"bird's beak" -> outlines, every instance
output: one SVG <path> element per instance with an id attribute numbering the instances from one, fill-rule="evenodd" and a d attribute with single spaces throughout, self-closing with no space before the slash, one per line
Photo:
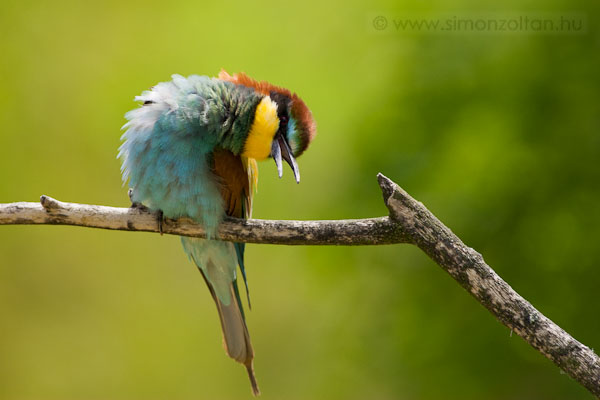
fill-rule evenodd
<path id="1" fill-rule="evenodd" d="M 278 133 L 273 139 L 272 146 L 271 155 L 276 163 L 279 177 L 281 178 L 283 173 L 282 158 L 289 164 L 293 171 L 295 178 L 298 184 L 300 181 L 300 175 L 298 166 L 296 161 L 288 144 L 282 135 Z"/>

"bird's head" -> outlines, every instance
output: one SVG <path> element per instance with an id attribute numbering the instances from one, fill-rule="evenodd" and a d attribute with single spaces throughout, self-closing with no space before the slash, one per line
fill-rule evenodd
<path id="1" fill-rule="evenodd" d="M 293 171 L 295 179 L 299 182 L 300 176 L 296 158 L 306 150 L 316 134 L 316 125 L 311 112 L 302 100 L 295 94 L 284 88 L 278 87 L 267 82 L 254 80 L 243 73 L 230 75 L 222 69 L 218 77 L 219 79 L 252 88 L 264 96 L 256 108 L 254 120 L 247 136 L 242 155 L 260 160 L 272 157 L 277 165 L 279 177 L 282 177 L 282 159 L 288 163 Z"/>

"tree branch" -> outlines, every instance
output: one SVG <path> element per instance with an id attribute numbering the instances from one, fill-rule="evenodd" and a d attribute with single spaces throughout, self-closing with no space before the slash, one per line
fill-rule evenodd
<path id="1" fill-rule="evenodd" d="M 415 244 L 447 272 L 501 322 L 517 334 L 600 399 L 600 358 L 591 349 L 579 342 L 541 313 L 515 291 L 486 264 L 480 254 L 468 247 L 423 205 L 386 177 L 379 173 L 378 178 L 391 217 L 386 217 L 352 220 L 320 221 L 295 221 L 245 220 L 228 218 L 220 225 L 217 235 L 219 239 L 240 242 L 297 245 L 372 245 L 402 243 Z M 40 203 L 18 203 L 0 204 L 0 225 L 21 224 L 47 224 L 70 225 L 119 230 L 158 232 L 157 215 L 139 208 L 121 208 L 60 202 L 47 196 L 42 196 Z M 204 228 L 188 219 L 183 218 L 176 220 L 166 219 L 163 225 L 163 233 L 176 235 L 206 237 Z"/>
<path id="2" fill-rule="evenodd" d="M 414 199 L 400 187 L 380 173 L 378 179 L 384 195 L 384 200 L 390 212 L 391 218 L 399 222 L 410 239 L 415 244 L 448 273 L 500 321 L 585 387 L 597 397 L 600 397 L 600 358 L 589 348 L 576 340 L 565 331 L 541 313 L 522 297 L 486 264 L 481 254 L 468 247 L 448 228 L 441 222 L 421 203 Z"/>
<path id="3" fill-rule="evenodd" d="M 353 220 L 291 221 L 227 218 L 221 223 L 216 235 L 221 240 L 252 243 L 298 245 L 373 245 L 403 243 L 409 243 L 399 224 L 387 217 Z M 61 202 L 50 197 L 42 195 L 39 203 L 24 202 L 0 204 L 0 225 L 39 224 L 68 225 L 115 230 L 159 232 L 157 214 L 142 208 L 121 208 Z M 182 236 L 207 237 L 203 226 L 186 218 L 175 220 L 166 218 L 163 223 L 163 233 Z"/>

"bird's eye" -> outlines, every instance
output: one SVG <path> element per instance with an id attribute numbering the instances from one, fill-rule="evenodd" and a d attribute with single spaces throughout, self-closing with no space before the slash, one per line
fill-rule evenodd
<path id="1" fill-rule="evenodd" d="M 282 117 L 281 115 L 280 121 L 283 123 L 287 123 L 288 119 L 288 117 L 284 115 Z"/>

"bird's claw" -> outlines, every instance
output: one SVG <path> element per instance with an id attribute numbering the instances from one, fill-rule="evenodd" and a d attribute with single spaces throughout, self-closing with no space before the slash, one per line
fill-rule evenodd
<path id="1" fill-rule="evenodd" d="M 128 196 L 131 202 L 131 208 L 147 211 L 148 211 L 148 208 L 141 203 L 133 200 L 133 190 L 131 187 L 128 191 Z"/>

